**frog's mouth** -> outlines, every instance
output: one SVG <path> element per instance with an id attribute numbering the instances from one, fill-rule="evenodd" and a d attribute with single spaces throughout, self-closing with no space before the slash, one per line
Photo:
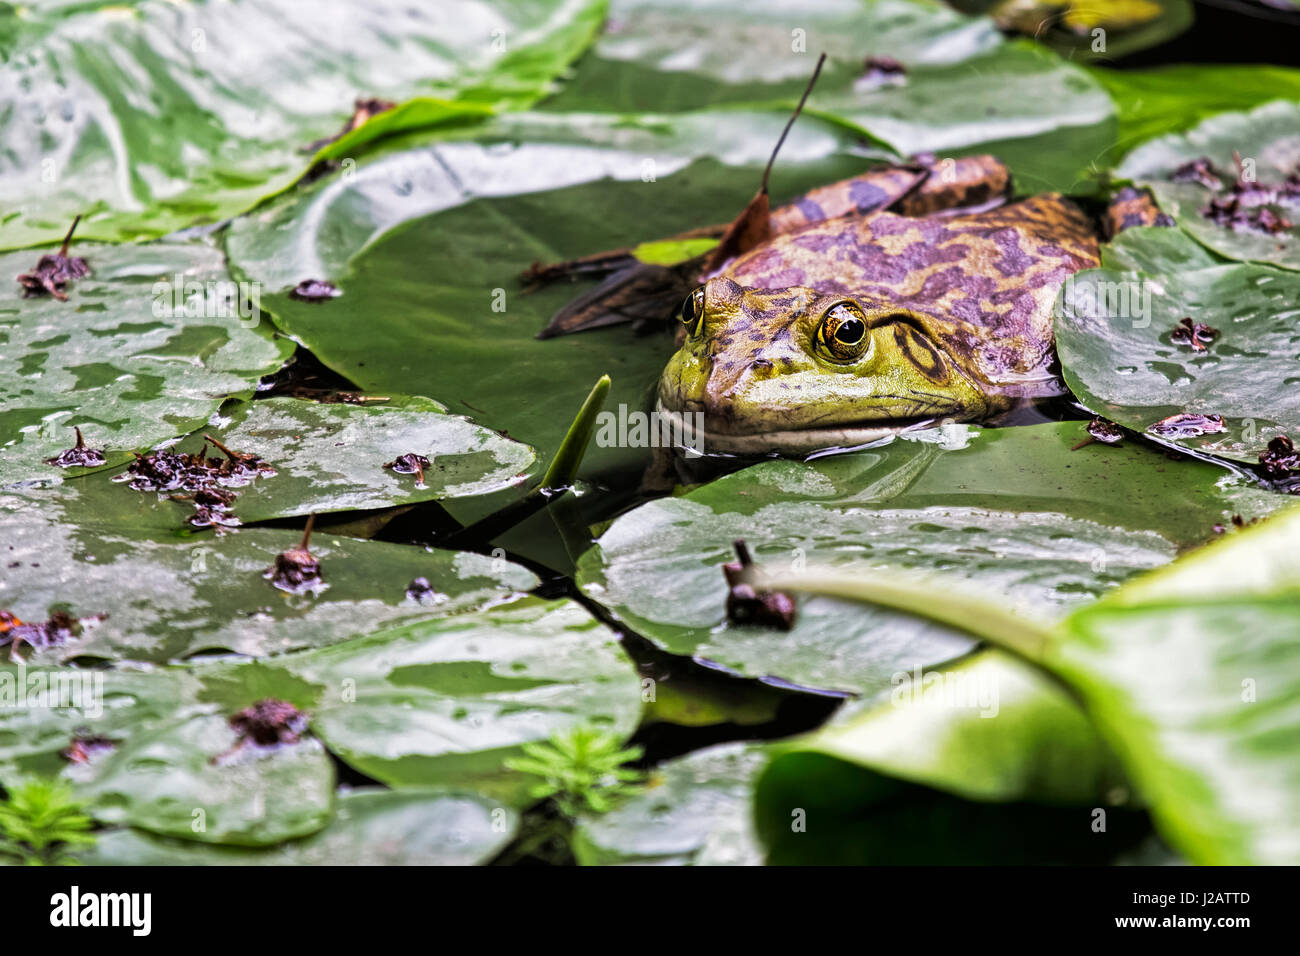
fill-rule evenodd
<path id="1" fill-rule="evenodd" d="M 671 436 L 671 444 L 681 449 L 689 457 L 717 454 L 731 455 L 806 454 L 827 449 L 847 449 L 869 444 L 911 430 L 933 427 L 947 420 L 935 417 L 902 421 L 876 421 L 822 428 L 780 430 L 776 429 L 744 433 L 727 431 L 710 424 L 704 413 L 667 409 L 660 399 L 656 404 L 656 413 L 661 425 L 661 434 Z"/>

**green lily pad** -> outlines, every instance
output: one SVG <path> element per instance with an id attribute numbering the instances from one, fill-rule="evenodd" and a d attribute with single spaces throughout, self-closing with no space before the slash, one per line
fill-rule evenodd
<path id="1" fill-rule="evenodd" d="M 1119 255 L 1125 264 L 1144 265 L 1151 273 L 1123 272 L 1105 268 L 1081 273 L 1062 291 L 1055 333 L 1065 380 L 1080 401 L 1097 414 L 1141 432 L 1177 413 L 1223 416 L 1222 429 L 1165 440 L 1214 455 L 1252 464 L 1276 434 L 1300 432 L 1300 401 L 1291 385 L 1300 381 L 1294 324 L 1300 315 L 1300 276 L 1266 266 L 1239 264 L 1195 267 L 1168 236 L 1156 247 L 1143 236 L 1128 240 L 1143 251 Z M 1219 335 L 1202 351 L 1172 342 L 1173 331 L 1185 317 L 1219 330 Z M 1173 230 L 1142 230 L 1151 236 Z"/>
<path id="2" fill-rule="evenodd" d="M 720 105 L 784 100 L 792 106 L 809 80 L 817 54 L 827 52 L 828 60 L 809 103 L 810 111 L 845 122 L 888 143 L 901 153 L 940 151 L 962 154 L 994 152 L 1010 164 L 1021 191 L 1088 189 L 1080 159 L 1098 155 L 1113 143 L 1115 128 L 1112 103 L 1099 86 L 1078 67 L 1030 44 L 1004 41 L 990 18 L 963 16 L 940 4 L 902 0 L 839 0 L 814 6 L 794 0 L 769 0 L 741 6 L 708 0 L 669 1 L 615 0 L 607 28 L 560 94 L 541 106 L 548 110 L 636 111 L 695 110 Z M 867 57 L 891 57 L 907 69 L 903 81 L 876 84 L 862 74 Z"/>
<path id="3" fill-rule="evenodd" d="M 332 812 L 335 768 L 318 740 L 308 737 L 261 754 L 250 748 L 224 762 L 212 762 L 233 747 L 237 738 L 225 715 L 205 713 L 152 729 L 137 729 L 102 762 L 92 761 L 89 778 L 80 789 L 93 799 L 93 814 L 103 822 L 129 825 L 165 835 L 206 842 L 261 846 L 312 833 L 325 826 Z"/>
<path id="4" fill-rule="evenodd" d="M 1128 772 L 1147 801 L 1163 837 L 1195 863 L 1204 865 L 1293 864 L 1300 860 L 1300 750 L 1293 731 L 1300 708 L 1300 658 L 1293 638 L 1300 624 L 1300 581 L 1293 558 L 1300 511 L 1293 508 L 1151 574 L 1074 614 L 1061 626 L 1044 662 L 1077 688 L 1102 734 L 1124 760 Z"/>
<path id="5" fill-rule="evenodd" d="M 432 791 L 385 791 L 367 789 L 339 793 L 333 818 L 324 829 L 304 838 L 263 849 L 211 845 L 166 838 L 135 829 L 113 830 L 100 835 L 96 847 L 78 857 L 86 865 L 152 866 L 197 865 L 330 865 L 363 866 L 420 865 L 471 865 L 491 859 L 513 836 L 518 821 L 514 812 L 480 796 Z"/>
<path id="6" fill-rule="evenodd" d="M 618 518 L 578 562 L 577 581 L 587 595 L 669 651 L 703 657 L 751 676 L 775 675 L 802 685 L 873 693 L 889 686 L 893 676 L 959 656 L 972 646 L 968 639 L 931 624 L 876 608 L 864 609 L 821 597 L 803 600 L 792 633 L 725 623 L 726 588 L 720 565 L 732 559 L 731 542 L 743 537 L 759 563 L 784 571 L 815 564 L 870 568 L 921 568 L 954 572 L 1032 615 L 1050 617 L 1105 592 L 1133 573 L 1166 563 L 1182 548 L 1214 537 L 1214 526 L 1237 512 L 1250 516 L 1277 508 L 1279 498 L 1208 465 L 1186 462 L 1175 467 L 1159 453 L 1130 444 L 1070 449 L 1087 436 L 1081 422 L 1003 429 L 954 426 L 905 438 L 880 448 L 803 463 L 777 460 L 758 464 L 678 497 L 649 502 Z"/>
<path id="7" fill-rule="evenodd" d="M 65 773 L 99 820 L 190 840 L 247 845 L 271 844 L 319 830 L 330 819 L 335 769 L 318 741 L 311 737 L 273 749 L 249 747 L 232 754 L 237 737 L 227 718 L 266 693 L 248 694 L 228 710 L 202 700 L 202 685 L 188 672 L 177 669 L 136 672 L 36 668 L 8 665 L 0 668 L 0 695 L 12 689 L 0 711 L 0 765 L 22 772 Z M 108 738 L 114 745 L 110 750 L 93 753 L 88 764 L 69 764 L 58 753 L 73 741 L 74 734 Z M 282 680 L 270 690 L 280 697 L 301 694 L 301 682 Z"/>
<path id="8" fill-rule="evenodd" d="M 985 651 L 926 675 L 923 683 L 900 683 L 887 699 L 804 737 L 773 747 L 772 759 L 756 783 L 755 817 L 771 863 L 1099 863 L 1132 850 L 1147 830 L 1140 812 L 1125 806 L 1133 798 L 1119 765 L 1078 706 L 1062 689 L 1029 666 L 1000 653 Z M 1093 830 L 1098 808 L 1106 813 L 1104 833 Z"/>
<path id="9" fill-rule="evenodd" d="M 1288 177 L 1300 173 L 1300 104 L 1279 99 L 1246 113 L 1222 113 L 1209 118 L 1187 133 L 1168 136 L 1145 143 L 1127 156 L 1115 172 L 1117 177 L 1131 179 L 1152 189 L 1162 209 L 1200 242 L 1227 258 L 1271 264 L 1300 271 L 1300 189 L 1291 198 L 1269 203 L 1267 207 L 1294 224 L 1275 232 L 1253 227 L 1232 228 L 1218 224 L 1204 214 L 1211 200 L 1228 195 L 1228 189 L 1238 174 L 1235 155 L 1240 156 L 1259 186 L 1281 187 Z M 1197 182 L 1174 182 L 1171 177 L 1180 166 L 1203 157 L 1210 159 L 1222 179 L 1224 188 L 1213 190 Z"/>
<path id="10" fill-rule="evenodd" d="M 346 0 L 323 0 L 307 10 L 293 0 L 240 0 L 181 4 L 146 0 L 125 5 L 113 2 L 3 7 L 0 17 L 0 81 L 13 105 L 0 120 L 6 155 L 0 170 L 0 203 L 9 211 L 0 243 L 9 248 L 55 241 L 78 212 L 88 214 L 81 233 L 87 238 L 119 240 L 158 236 L 194 223 L 219 221 L 293 181 L 311 162 L 311 142 L 337 133 L 351 115 L 356 97 L 400 99 L 421 94 L 460 102 L 428 101 L 365 125 L 351 138 L 354 146 L 387 128 L 472 121 L 492 107 L 524 107 L 548 91 L 551 81 L 590 43 L 605 14 L 602 0 L 539 4 L 525 0 L 442 0 L 436 11 L 393 0 L 376 0 L 361 9 Z"/>
<path id="11" fill-rule="evenodd" d="M 670 334 L 639 335 L 625 326 L 541 341 L 534 338 L 555 311 L 586 286 L 565 282 L 526 295 L 518 276 L 535 261 L 560 261 L 731 220 L 750 198 L 787 117 L 781 112 L 730 111 L 662 117 L 528 115 L 497 120 L 473 141 L 387 144 L 349 177 L 324 180 L 233 225 L 226 245 L 234 268 L 267 289 L 262 301 L 282 328 L 307 345 L 321 360 L 371 392 L 427 395 L 535 447 L 543 460 L 552 457 L 590 384 L 607 372 L 614 382 L 607 408 L 641 408 L 674 348 Z M 866 162 L 850 155 L 857 137 L 831 124 L 810 119 L 792 130 L 772 188 L 779 198 L 861 171 Z M 283 292 L 306 277 L 328 278 L 342 288 L 343 296 L 318 304 L 295 301 Z M 649 455 L 646 449 L 603 448 L 594 443 L 585 462 L 588 471 Z"/>
<path id="12" fill-rule="evenodd" d="M 1186 130 L 1212 115 L 1231 110 L 1248 110 L 1279 98 L 1300 99 L 1300 70 L 1256 63 L 1247 65 L 1225 64 L 1174 64 L 1143 70 L 1090 67 L 1088 72 L 1102 84 L 1116 104 L 1119 121 L 1118 146 L 1124 153 L 1155 137 Z"/>
<path id="13" fill-rule="evenodd" d="M 230 397 L 249 397 L 261 376 L 277 369 L 289 353 L 291 343 L 271 339 L 269 323 L 259 328 L 260 314 L 248 307 L 226 271 L 221 252 L 205 244 L 168 242 L 136 246 L 73 246 L 71 253 L 85 258 L 93 272 L 69 286 L 67 303 L 48 296 L 24 299 L 18 283 L 0 284 L 0 487 L 24 480 L 80 473 L 86 469 L 59 469 L 43 461 L 74 445 L 73 425 L 80 426 L 90 447 L 104 450 L 107 466 L 129 460 L 131 449 L 143 449 L 199 426 Z M 0 255 L 0 277 L 30 272 L 40 255 L 28 251 Z"/>
<path id="14" fill-rule="evenodd" d="M 634 864 L 639 865 L 761 865 L 762 853 L 753 830 L 749 805 L 753 780 L 765 762 L 761 751 L 746 744 L 731 744 L 698 751 L 659 767 L 652 773 L 646 790 L 604 815 L 583 817 L 578 823 L 573 842 L 575 856 L 582 865 Z"/>
<path id="15" fill-rule="evenodd" d="M 520 746 L 578 724 L 591 723 L 627 736 L 635 727 L 641 710 L 640 679 L 612 633 L 572 601 L 526 598 L 483 611 L 378 631 L 344 644 L 281 658 L 277 664 L 298 677 L 326 688 L 312 711 L 312 729 L 341 760 L 393 788 L 444 786 L 484 793 L 511 806 L 527 806 L 527 779 L 503 767 L 505 759 L 521 754 Z"/>
<path id="16" fill-rule="evenodd" d="M 537 585 L 535 575 L 504 560 L 459 552 L 422 550 L 405 546 L 319 534 L 311 537 L 311 550 L 320 562 L 326 587 L 317 593 L 287 594 L 262 577 L 277 555 L 297 545 L 301 534 L 293 530 L 247 529 L 220 536 L 189 537 L 148 532 L 114 521 L 112 513 L 89 514 L 68 489 L 100 475 L 54 488 L 0 496 L 0 541 L 4 542 L 5 575 L 0 580 L 0 605 L 28 621 L 43 621 L 53 606 L 65 606 L 78 617 L 107 614 L 107 619 L 88 625 L 81 637 L 40 652 L 39 660 L 83 658 L 124 659 L 161 662 L 203 651 L 223 650 L 257 656 L 338 642 L 392 623 L 473 610 L 517 595 Z M 416 577 L 426 577 L 436 594 L 422 601 L 405 596 L 408 584 Z M 119 485 L 115 490 L 130 500 L 138 494 Z"/>
<path id="17" fill-rule="evenodd" d="M 535 458 L 531 449 L 447 412 L 444 405 L 422 398 L 391 397 L 389 403 L 360 406 L 279 398 L 247 403 L 205 430 L 236 452 L 258 454 L 274 467 L 276 475 L 258 479 L 239 491 L 233 511 L 242 521 L 354 509 L 381 508 L 417 501 L 483 495 L 519 484 L 528 474 Z M 416 474 L 402 474 L 383 466 L 408 453 L 429 458 L 422 489 Z M 203 439 L 196 435 L 180 445 L 181 450 L 197 450 Z"/>

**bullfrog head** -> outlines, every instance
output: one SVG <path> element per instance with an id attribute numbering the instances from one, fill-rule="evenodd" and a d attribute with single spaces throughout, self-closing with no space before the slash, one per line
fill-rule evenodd
<path id="1" fill-rule="evenodd" d="M 903 216 L 890 213 L 813 224 L 775 238 L 741 256 L 686 297 L 679 314 L 685 337 L 660 379 L 658 411 L 683 430 L 700 450 L 738 453 L 797 452 L 861 444 L 912 426 L 985 419 L 1026 398 L 1060 394 L 1064 389 L 1054 369 L 1052 307 L 1061 284 L 1071 273 L 1097 264 L 1097 241 L 1090 222 L 1063 196 L 1045 195 L 979 213 L 957 216 Z"/>
<path id="2" fill-rule="evenodd" d="M 751 290 L 726 277 L 717 277 L 693 292 L 683 303 L 680 316 L 687 338 L 660 378 L 660 414 L 702 413 L 707 434 L 702 443 L 724 451 L 785 450 L 863 443 L 906 426 L 944 420 L 982 418 L 990 409 L 986 396 L 955 359 L 935 344 L 940 338 L 935 318 L 868 294 L 850 295 L 820 293 L 809 287 Z"/>

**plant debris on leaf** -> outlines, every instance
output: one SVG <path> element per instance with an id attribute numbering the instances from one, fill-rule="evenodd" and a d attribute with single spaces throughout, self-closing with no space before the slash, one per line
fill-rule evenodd
<path id="1" fill-rule="evenodd" d="M 288 293 L 291 298 L 305 302 L 320 302 L 340 296 L 342 292 L 336 286 L 327 281 L 312 279 L 308 279 L 300 282 Z"/>
<path id="2" fill-rule="evenodd" d="M 289 702 L 273 698 L 265 698 L 233 715 L 229 720 L 229 725 L 238 735 L 234 745 L 228 750 L 211 759 L 213 764 L 224 763 L 250 745 L 262 748 L 268 748 L 297 743 L 306 731 L 309 723 L 309 717 Z"/>
<path id="3" fill-rule="evenodd" d="M 73 736 L 69 745 L 60 751 L 60 755 L 70 763 L 83 765 L 90 763 L 95 756 L 114 749 L 117 742 L 106 736 L 91 734 L 87 732 L 79 732 Z"/>
<path id="4" fill-rule="evenodd" d="M 751 581 L 753 562 L 746 543 L 740 539 L 733 543 L 739 560 L 723 564 L 723 570 L 729 589 L 726 604 L 727 618 L 731 623 L 741 625 L 749 624 L 789 631 L 794 626 L 796 611 L 794 598 L 785 592 L 756 589 Z"/>
<path id="5" fill-rule="evenodd" d="M 23 287 L 24 298 L 48 294 L 61 301 L 68 301 L 64 290 L 70 281 L 90 275 L 89 266 L 84 258 L 68 256 L 70 241 L 82 216 L 77 216 L 68 231 L 57 253 L 42 256 L 34 270 L 17 276 L 17 280 Z"/>
<path id="6" fill-rule="evenodd" d="M 397 103 L 389 100 L 371 97 L 355 99 L 353 113 L 337 134 L 314 141 L 303 148 L 303 152 L 314 153 L 359 128 L 375 116 L 396 107 Z"/>
<path id="7" fill-rule="evenodd" d="M 1220 331 L 1203 323 L 1194 323 L 1190 317 L 1184 317 L 1172 331 L 1171 338 L 1175 344 L 1184 345 L 1189 345 L 1196 351 L 1205 351 L 1208 344 L 1218 337 Z"/>
<path id="8" fill-rule="evenodd" d="M 1165 418 L 1147 427 L 1147 431 L 1164 438 L 1179 439 L 1197 437 L 1203 435 L 1227 431 L 1222 415 L 1210 414 L 1206 415 L 1194 413 L 1179 413 Z"/>
<path id="9" fill-rule="evenodd" d="M 102 614 L 84 618 L 77 618 L 62 610 L 53 612 L 46 621 L 34 624 L 26 623 L 8 610 L 0 610 L 0 647 L 9 646 L 9 660 L 17 659 L 20 646 L 25 644 L 35 650 L 63 644 L 81 635 L 86 624 L 103 620 L 107 615 Z"/>
<path id="10" fill-rule="evenodd" d="M 1123 437 L 1123 429 L 1113 422 L 1101 417 L 1095 417 L 1086 425 L 1086 430 L 1089 437 L 1073 446 L 1071 450 L 1077 450 L 1095 441 L 1110 445 L 1119 443 Z"/>
<path id="11" fill-rule="evenodd" d="M 47 463 L 61 468 L 74 467 L 96 467 L 105 463 L 106 458 L 103 450 L 90 448 L 86 446 L 80 427 L 74 426 L 76 437 L 76 442 L 74 446 L 51 458 L 44 459 Z"/>
<path id="12" fill-rule="evenodd" d="M 1291 439 L 1285 435 L 1278 435 L 1270 441 L 1266 450 L 1260 453 L 1259 458 L 1261 469 L 1266 477 L 1273 479 L 1282 479 L 1290 477 L 1293 473 L 1300 470 L 1300 451 L 1297 451 Z"/>
<path id="13" fill-rule="evenodd" d="M 413 474 L 417 475 L 416 486 L 421 488 L 425 487 L 424 475 L 425 469 L 430 468 L 430 461 L 427 457 L 413 453 L 409 453 L 400 456 L 393 461 L 386 463 L 381 467 L 399 474 Z"/>
<path id="14" fill-rule="evenodd" d="M 446 598 L 434 589 L 426 577 L 416 577 L 410 582 L 405 593 L 407 598 L 424 603 L 439 603 Z"/>
<path id="15" fill-rule="evenodd" d="M 862 74 L 854 85 L 857 90 L 873 90 L 886 86 L 900 86 L 906 82 L 906 67 L 896 59 L 886 56 L 869 56 L 864 61 Z"/>
<path id="16" fill-rule="evenodd" d="M 296 547 L 277 555 L 274 565 L 266 570 L 263 576 L 269 579 L 275 587 L 295 594 L 315 590 L 323 585 L 323 578 L 319 562 L 310 552 L 308 546 L 315 515 L 308 518 L 300 544 Z"/>

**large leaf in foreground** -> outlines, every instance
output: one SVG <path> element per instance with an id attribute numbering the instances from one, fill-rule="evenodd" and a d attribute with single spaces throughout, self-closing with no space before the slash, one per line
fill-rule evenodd
<path id="1" fill-rule="evenodd" d="M 281 327 L 308 345 L 324 362 L 371 392 L 427 395 L 535 447 L 543 460 L 552 457 L 590 383 L 608 373 L 614 383 L 607 407 L 640 409 L 674 347 L 669 334 L 638 335 L 626 326 L 541 341 L 534 338 L 556 310 L 590 285 L 562 282 L 527 295 L 519 275 L 536 261 L 560 261 L 731 220 L 748 201 L 787 117 L 783 111 L 729 111 L 665 117 L 527 115 L 500 119 L 470 141 L 390 143 L 351 175 L 322 181 L 232 226 L 227 245 L 234 269 L 266 287 L 263 301 Z M 780 197 L 860 171 L 867 162 L 849 155 L 858 137 L 834 126 L 812 120 L 798 124 L 787 142 L 772 190 Z M 283 293 L 306 278 L 329 278 L 344 294 L 323 304 L 298 302 Z M 590 448 L 584 471 L 647 454 L 644 449 Z"/>
<path id="2" fill-rule="evenodd" d="M 902 439 L 881 448 L 804 463 L 772 460 L 749 468 L 678 497 L 652 501 L 617 519 L 579 562 L 577 581 L 589 596 L 670 651 L 704 657 L 752 676 L 774 675 L 806 685 L 871 693 L 889 685 L 892 675 L 952 658 L 968 650 L 970 641 L 937 626 L 880 609 L 862 609 L 820 597 L 805 600 L 791 634 L 725 623 L 726 588 L 720 565 L 731 558 L 731 541 L 745 538 L 759 563 L 783 571 L 817 563 L 846 568 L 921 568 L 953 572 L 1036 616 L 1056 616 L 1072 605 L 1100 595 L 1131 574 L 1167 562 L 1180 547 L 1206 540 L 1234 511 L 1252 515 L 1273 507 L 1277 497 L 1229 480 L 1215 467 L 1189 462 L 1174 466 L 1159 453 L 1133 446 L 1070 448 L 1086 436 L 1081 422 L 992 430 L 959 425 Z"/>
<path id="3" fill-rule="evenodd" d="M 424 550 L 392 544 L 319 534 L 311 538 L 311 550 L 321 563 L 326 588 L 318 593 L 287 594 L 262 578 L 279 553 L 297 545 L 300 534 L 294 530 L 244 529 L 229 535 L 180 537 L 162 532 L 144 532 L 107 514 L 87 513 L 73 487 L 98 476 L 54 488 L 0 497 L 0 541 L 5 541 L 5 571 L 0 583 L 0 605 L 28 622 L 44 621 L 51 607 L 63 606 L 79 617 L 107 614 L 106 620 L 87 626 L 83 637 L 41 652 L 41 660 L 92 658 L 164 661 L 202 651 L 225 650 L 257 656 L 337 642 L 388 624 L 478 608 L 536 586 L 534 575 L 506 561 L 468 553 Z M 423 601 L 405 595 L 414 577 L 425 577 L 436 593 Z M 115 489 L 134 508 L 136 493 L 118 485 Z"/>
<path id="4" fill-rule="evenodd" d="M 1300 748 L 1294 729 L 1300 720 L 1300 651 L 1294 638 L 1300 626 L 1300 577 L 1294 559 L 1294 543 L 1300 531 L 1300 512 L 1294 508 L 1136 581 L 1067 619 L 1045 662 L 1078 689 L 1095 723 L 1121 757 L 1166 839 L 1197 864 L 1294 864 L 1300 861 Z"/>
<path id="5" fill-rule="evenodd" d="M 344 0 L 319 0 L 308 8 L 292 0 L 202 0 L 190 3 L 138 0 L 129 5 L 101 2 L 3 7 L 0 16 L 0 97 L 11 105 L 0 118 L 4 157 L 0 162 L 0 202 L 7 210 L 0 248 L 54 241 L 76 213 L 87 213 L 83 236 L 112 240 L 157 236 L 196 222 L 218 222 L 291 181 L 308 166 L 311 142 L 338 132 L 359 96 L 400 99 L 418 94 L 462 100 L 460 104 L 425 100 L 418 120 L 429 125 L 474 119 L 493 106 L 523 106 L 535 100 L 593 37 L 605 13 L 602 0 L 541 4 L 524 0 L 441 0 L 434 6 L 379 0 L 361 5 Z M 372 120 L 380 126 L 417 121 L 409 115 Z"/>
<path id="6" fill-rule="evenodd" d="M 221 252 L 205 244 L 168 242 L 136 246 L 73 245 L 71 254 L 86 258 L 92 274 L 71 284 L 66 303 L 47 296 L 25 299 L 13 277 L 35 267 L 39 254 L 29 251 L 0 255 L 0 414 L 0 487 L 15 481 L 68 474 L 44 462 L 74 444 L 73 425 L 80 425 L 90 447 L 106 450 L 108 465 L 130 460 L 130 450 L 141 450 L 199 426 L 230 396 L 250 396 L 260 376 L 276 370 L 291 349 L 288 342 L 271 340 L 269 326 L 258 328 L 259 314 L 246 306 L 226 271 Z"/>
<path id="7" fill-rule="evenodd" d="M 962 864 L 1104 862 L 1131 849 L 1146 830 L 1141 814 L 1123 806 L 1131 798 L 1118 765 L 1079 708 L 1064 691 L 1026 665 L 997 652 L 985 651 L 914 681 L 899 682 L 889 698 L 807 736 L 773 746 L 773 757 L 756 785 L 756 823 L 772 863 Z M 1104 809 L 1104 830 L 1095 830 L 1098 809 Z"/>
<path id="8" fill-rule="evenodd" d="M 191 865 L 239 866 L 244 865 L 331 865 L 335 866 L 472 865 L 490 859 L 512 838 L 516 823 L 515 813 L 485 798 L 468 794 L 413 790 L 399 792 L 363 789 L 338 794 L 334 815 L 326 828 L 308 837 L 263 849 L 210 845 L 155 836 L 141 830 L 121 829 L 101 834 L 94 849 L 78 857 L 87 865 L 160 866 Z"/>
<path id="9" fill-rule="evenodd" d="M 1144 144 L 1128 155 L 1115 172 L 1118 177 L 1131 179 L 1152 188 L 1163 211 L 1173 216 L 1180 226 L 1212 250 L 1232 259 L 1269 263 L 1289 269 L 1300 270 L 1300 188 L 1287 178 L 1300 174 L 1300 103 L 1278 100 L 1246 113 L 1223 113 L 1211 117 L 1184 134 L 1165 136 Z M 1248 175 L 1257 190 L 1266 187 L 1284 192 L 1259 206 L 1262 196 L 1242 201 L 1256 209 L 1270 209 L 1279 221 L 1276 230 L 1252 223 L 1228 227 L 1205 215 L 1212 200 L 1225 198 L 1238 175 L 1237 156 L 1243 160 L 1242 175 Z M 1182 165 L 1207 157 L 1219 175 L 1222 188 L 1213 189 L 1197 181 L 1175 181 L 1175 175 Z"/>
<path id="10" fill-rule="evenodd" d="M 1300 275 L 1254 264 L 1213 265 L 1190 269 L 1177 250 L 1148 247 L 1143 254 L 1146 267 L 1162 270 L 1153 274 L 1100 269 L 1078 274 L 1062 293 L 1056 326 L 1058 349 L 1067 385 L 1091 411 L 1141 432 L 1169 417 L 1181 413 L 1223 416 L 1223 428 L 1185 436 L 1151 433 L 1214 455 L 1252 463 L 1278 433 L 1300 434 L 1300 396 L 1289 386 L 1300 379 L 1294 344 L 1296 319 L 1300 316 Z M 1202 351 L 1171 341 L 1174 330 L 1185 317 L 1220 330 L 1218 337 Z M 1169 230 L 1145 230 L 1152 235 Z"/>

